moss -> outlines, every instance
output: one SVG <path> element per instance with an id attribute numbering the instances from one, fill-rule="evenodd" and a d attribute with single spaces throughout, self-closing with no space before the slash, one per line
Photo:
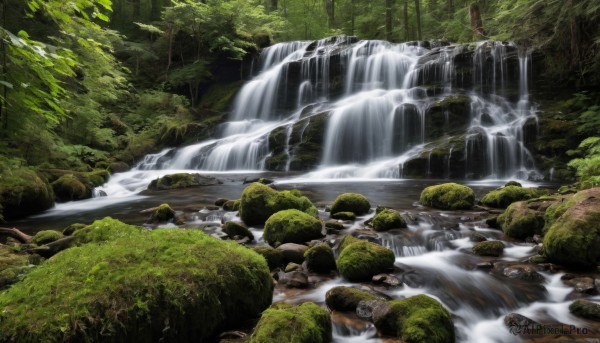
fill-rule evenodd
<path id="1" fill-rule="evenodd" d="M 241 201 L 239 200 L 229 200 L 224 203 L 223 204 L 223 209 L 226 211 L 238 211 L 240 208 Z"/>
<path id="2" fill-rule="evenodd" d="M 220 183 L 220 181 L 213 177 L 201 175 L 202 174 L 178 173 L 167 175 L 162 177 L 152 180 L 147 189 L 160 190 L 179 189 L 183 188 L 194 187 L 205 185 L 215 185 Z"/>
<path id="3" fill-rule="evenodd" d="M 545 222 L 543 213 L 529 208 L 528 207 L 526 202 L 513 202 L 497 219 L 497 223 L 505 234 L 510 237 L 521 239 L 528 237 L 531 237 L 536 234 L 542 234 Z"/>
<path id="4" fill-rule="evenodd" d="M 337 212 L 331 214 L 331 218 L 341 220 L 347 220 L 349 221 L 354 220 L 356 219 L 356 215 L 352 212 Z"/>
<path id="5" fill-rule="evenodd" d="M 351 212 L 357 215 L 362 215 L 367 213 L 370 209 L 370 204 L 368 199 L 361 194 L 351 193 L 345 193 L 338 196 L 333 203 L 331 207 L 331 213 L 346 212 Z"/>
<path id="6" fill-rule="evenodd" d="M 267 264 L 259 255 L 233 242 L 226 242 L 210 237 L 198 230 L 159 229 L 150 230 L 126 230 L 129 234 L 98 244 L 90 243 L 62 251 L 29 273 L 24 279 L 0 295 L 0 341 L 41 342 L 76 341 L 146 342 L 153 341 L 207 341 L 224 328 L 256 316 L 271 303 L 273 287 Z"/>
<path id="7" fill-rule="evenodd" d="M 374 243 L 366 241 L 355 242 L 344 247 L 339 256 L 337 262 L 337 266 L 341 275 L 350 281 L 354 282 L 370 280 L 372 276 L 383 272 L 393 267 L 395 260 L 394 253 L 390 250 Z"/>
<path id="8" fill-rule="evenodd" d="M 390 327 L 395 329 L 397 337 L 403 341 L 409 343 L 416 343 L 455 342 L 455 336 L 454 327 L 450 313 L 437 301 L 425 295 L 417 295 L 406 299 L 389 301 L 390 310 L 385 321 L 391 323 Z"/>
<path id="9" fill-rule="evenodd" d="M 600 304 L 591 301 L 585 300 L 577 300 L 569 305 L 569 311 L 576 316 L 587 319 L 595 321 L 600 321 Z"/>
<path id="10" fill-rule="evenodd" d="M 214 111 L 221 112 L 227 110 L 235 95 L 242 85 L 244 83 L 240 81 L 241 82 L 226 83 L 228 84 L 218 83 L 211 86 L 203 95 L 200 101 L 200 107 L 209 109 Z"/>
<path id="11" fill-rule="evenodd" d="M 420 195 L 420 202 L 424 205 L 444 210 L 452 210 L 469 209 L 473 207 L 475 198 L 475 195 L 472 189 L 468 187 L 454 183 L 448 183 L 444 184 L 426 187 Z"/>
<path id="12" fill-rule="evenodd" d="M 44 230 L 36 233 L 32 238 L 32 242 L 38 245 L 42 245 L 53 242 L 63 237 L 63 234 L 57 231 L 53 230 Z"/>
<path id="13" fill-rule="evenodd" d="M 314 217 L 299 210 L 294 209 L 291 209 L 278 212 L 269 217 L 265 224 L 263 238 L 267 242 L 274 247 L 286 243 L 294 243 L 301 244 L 311 240 L 323 237 L 322 230 L 322 225 L 320 221 Z"/>
<path id="14" fill-rule="evenodd" d="M 345 229 L 344 225 L 341 223 L 337 221 L 328 221 L 324 224 L 326 228 L 328 228 L 337 230 L 341 230 Z"/>
<path id="15" fill-rule="evenodd" d="M 76 231 L 73 235 L 75 237 L 78 244 L 105 242 L 122 237 L 128 237 L 141 232 L 144 228 L 126 224 L 118 220 L 108 217 L 102 218 L 104 219 L 94 221 L 93 223 L 82 229 Z"/>
<path id="16" fill-rule="evenodd" d="M 526 200 L 539 197 L 543 195 L 548 195 L 547 191 L 534 188 L 525 188 L 518 186 L 507 186 L 500 189 L 494 190 L 488 193 L 481 199 L 481 203 L 486 206 L 498 208 L 506 208 L 512 203 L 518 201 Z"/>
<path id="17" fill-rule="evenodd" d="M 475 243 L 472 249 L 475 254 L 482 256 L 491 256 L 496 257 L 500 256 L 503 252 L 504 248 L 504 244 L 500 241 L 485 241 L 481 242 Z"/>
<path id="18" fill-rule="evenodd" d="M 71 224 L 64 229 L 63 230 L 62 232 L 64 236 L 70 236 L 74 234 L 75 232 L 88 226 L 88 225 L 80 223 L 73 223 L 75 224 Z"/>
<path id="19" fill-rule="evenodd" d="M 0 245 L 0 290 L 19 281 L 31 270 L 30 265 L 31 264 L 30 255 L 15 252 L 9 247 Z"/>
<path id="20" fill-rule="evenodd" d="M 354 312 L 356 309 L 360 301 L 377 300 L 385 301 L 385 299 L 368 292 L 354 288 L 342 286 L 337 286 L 326 292 L 326 305 L 330 310 L 341 311 L 349 311 Z"/>
<path id="21" fill-rule="evenodd" d="M 54 206 L 54 195 L 51 187 L 46 181 L 39 177 L 35 171 L 25 168 L 19 168 L 3 172 L 0 178 L 0 208 L 3 209 L 3 215 L 5 219 L 14 219 L 43 211 L 48 209 Z"/>
<path id="22" fill-rule="evenodd" d="M 269 217 L 275 213 L 283 210 L 292 209 L 296 209 L 304 212 L 312 216 L 317 216 L 318 212 L 316 208 L 309 199 L 303 196 L 299 196 L 296 192 L 290 191 L 277 191 L 263 184 L 256 182 L 246 187 L 242 193 L 239 211 L 241 219 L 248 225 L 263 225 Z"/>
<path id="23" fill-rule="evenodd" d="M 242 237 L 247 237 L 251 240 L 254 240 L 254 236 L 246 226 L 241 223 L 231 221 L 227 221 L 223 226 L 223 231 L 231 238 L 233 238 L 237 236 Z"/>
<path id="24" fill-rule="evenodd" d="M 275 304 L 263 313 L 250 339 L 250 343 L 278 343 L 282 342 L 297 343 L 326 343 L 332 341 L 331 321 L 329 313 L 317 305 L 309 302 L 296 306 L 285 304 Z"/>
<path id="25" fill-rule="evenodd" d="M 310 271 L 318 273 L 327 273 L 331 271 L 336 269 L 336 263 L 332 249 L 328 245 L 321 243 L 322 244 L 317 244 L 307 250 L 304 254 L 305 261 L 308 269 Z"/>
<path id="26" fill-rule="evenodd" d="M 570 208 L 576 203 L 576 200 L 571 197 L 551 205 L 546 209 L 544 217 L 545 217 L 545 226 L 548 230 L 556 220 L 561 216 Z"/>
<path id="27" fill-rule="evenodd" d="M 282 251 L 266 246 L 258 246 L 253 248 L 254 251 L 264 257 L 268 265 L 271 270 L 284 265 L 284 259 Z"/>
<path id="28" fill-rule="evenodd" d="M 513 186 L 522 187 L 522 184 L 516 181 L 511 181 L 507 182 L 504 186 L 504 187 Z"/>
<path id="29" fill-rule="evenodd" d="M 407 224 L 401 216 L 399 212 L 391 209 L 385 209 L 381 211 L 372 219 L 371 224 L 375 231 L 385 231 L 396 228 L 406 228 Z"/>
<path id="30" fill-rule="evenodd" d="M 62 176 L 51 184 L 52 187 L 57 200 L 62 201 L 66 201 L 79 200 L 89 198 L 92 196 L 92 189 L 83 184 L 79 179 L 72 174 L 68 174 Z"/>
<path id="31" fill-rule="evenodd" d="M 338 250 L 338 253 L 342 254 L 341 253 L 342 251 L 351 244 L 353 243 L 365 241 L 360 239 L 359 239 L 351 235 L 345 235 L 340 242 Z"/>

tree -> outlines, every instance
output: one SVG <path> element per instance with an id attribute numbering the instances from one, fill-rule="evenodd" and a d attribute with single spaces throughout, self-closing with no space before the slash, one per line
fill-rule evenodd
<path id="1" fill-rule="evenodd" d="M 417 40 L 422 40 L 421 23 L 421 17 L 420 4 L 420 0 L 416 0 L 414 1 L 415 5 L 416 25 L 417 29 Z"/>
<path id="2" fill-rule="evenodd" d="M 471 30 L 473 31 L 473 35 L 475 39 L 482 39 L 486 38 L 486 33 L 483 27 L 480 10 L 477 3 L 472 3 L 469 8 L 469 14 L 470 18 Z"/>
<path id="3" fill-rule="evenodd" d="M 392 39 L 392 0 L 385 0 L 385 7 L 386 29 L 386 40 L 391 41 Z"/>

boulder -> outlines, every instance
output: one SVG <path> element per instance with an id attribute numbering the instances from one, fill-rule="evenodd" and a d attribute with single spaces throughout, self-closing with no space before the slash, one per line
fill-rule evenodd
<path id="1" fill-rule="evenodd" d="M 278 279 L 278 283 L 284 285 L 289 288 L 296 288 L 303 289 L 309 287 L 309 282 L 308 275 L 304 272 L 299 270 L 295 270 L 289 271 L 286 270 L 285 272 L 279 272 L 277 275 Z"/>
<path id="2" fill-rule="evenodd" d="M 374 320 L 373 319 L 373 313 L 379 309 L 377 308 L 383 307 L 387 307 L 387 302 L 382 299 L 375 299 L 373 300 L 361 300 L 358 304 L 356 308 L 356 315 L 360 318 L 370 321 Z"/>
<path id="3" fill-rule="evenodd" d="M 229 201 L 225 201 L 222 206 L 224 211 L 238 211 L 240 207 L 241 201 L 239 200 L 227 200 Z"/>
<path id="4" fill-rule="evenodd" d="M 600 304 L 590 301 L 581 299 L 575 301 L 569 305 L 569 310 L 573 315 L 590 320 L 600 322 Z"/>
<path id="5" fill-rule="evenodd" d="M 253 248 L 254 251 L 264 257 L 270 269 L 271 270 L 280 267 L 284 265 L 284 256 L 281 250 L 275 249 L 271 247 L 265 246 L 258 246 Z"/>
<path id="6" fill-rule="evenodd" d="M 544 281 L 545 279 L 541 274 L 537 272 L 536 268 L 531 265 L 521 264 L 523 265 L 513 265 L 505 267 L 502 271 L 503 275 L 509 278 L 523 281 L 532 282 L 537 282 L 539 283 Z"/>
<path id="7" fill-rule="evenodd" d="M 155 209 L 148 221 L 150 223 L 163 223 L 175 219 L 175 211 L 167 204 L 161 204 L 160 206 Z"/>
<path id="8" fill-rule="evenodd" d="M 324 223 L 324 226 L 329 229 L 340 230 L 344 230 L 345 228 L 343 224 L 337 221 L 336 221 L 331 220 Z"/>
<path id="9" fill-rule="evenodd" d="M 316 208 L 307 197 L 302 196 L 300 192 L 295 190 L 289 191 L 277 191 L 267 186 L 260 183 L 254 183 L 244 189 L 242 193 L 239 210 L 241 219 L 248 225 L 261 225 L 265 223 L 267 219 L 277 212 L 289 209 L 296 209 L 316 217 L 318 213 Z"/>
<path id="10" fill-rule="evenodd" d="M 332 211 L 331 218 L 340 220 L 351 221 L 356 219 L 356 215 L 352 212 L 351 212 L 345 211 L 347 212 L 339 212 L 333 213 Z"/>
<path id="11" fill-rule="evenodd" d="M 545 225 L 544 212 L 530 208 L 527 202 L 523 201 L 519 201 L 511 204 L 508 207 L 497 219 L 497 223 L 504 233 L 508 236 L 513 238 L 524 239 L 527 237 L 532 237 L 537 234 L 542 234 Z"/>
<path id="12" fill-rule="evenodd" d="M 57 231 L 53 230 L 44 230 L 38 232 L 33 236 L 32 241 L 33 243 L 38 245 L 42 245 L 53 242 L 63 237 L 63 234 Z"/>
<path id="13" fill-rule="evenodd" d="M 278 212 L 269 217 L 265 224 L 263 238 L 266 242 L 275 247 L 285 243 L 297 243 L 299 244 L 323 237 L 322 230 L 322 224 L 318 219 L 297 209 L 291 209 Z"/>
<path id="14" fill-rule="evenodd" d="M 504 244 L 500 241 L 486 241 L 482 242 L 475 243 L 472 249 L 474 254 L 482 256 L 488 256 L 499 257 L 503 252 L 504 248 Z"/>
<path id="15" fill-rule="evenodd" d="M 473 207 L 475 198 L 474 191 L 469 187 L 453 183 L 447 183 L 445 184 L 437 185 L 428 187 L 423 190 L 420 196 L 420 201 L 423 205 L 445 210 L 454 210 L 469 209 Z"/>
<path id="16" fill-rule="evenodd" d="M 304 263 L 304 256 L 309 247 L 305 245 L 292 243 L 286 243 L 279 246 L 275 249 L 281 253 L 284 263 L 288 263 L 292 262 L 300 264 Z"/>
<path id="17" fill-rule="evenodd" d="M 54 206 L 54 196 L 52 188 L 46 181 L 39 177 L 35 171 L 25 168 L 18 168 L 2 174 L 2 178 L 0 178 L 0 208 L 5 219 L 9 220 L 18 218 L 44 211 Z"/>
<path id="18" fill-rule="evenodd" d="M 362 301 L 374 300 L 385 301 L 383 297 L 376 295 L 366 291 L 350 287 L 341 286 L 337 286 L 327 291 L 325 302 L 328 308 L 331 310 L 346 312 L 352 312 L 356 311 L 358 304 Z"/>
<path id="19" fill-rule="evenodd" d="M 51 184 L 57 201 L 63 202 L 77 200 L 87 199 L 92 197 L 92 188 L 86 185 L 80 181 L 77 177 L 72 174 L 67 174 L 62 176 Z"/>
<path id="20" fill-rule="evenodd" d="M 250 230 L 243 223 L 231 221 L 227 221 L 223 226 L 223 230 L 230 238 L 235 239 L 236 236 L 241 237 L 248 237 L 251 241 L 254 240 L 254 236 Z"/>
<path id="21" fill-rule="evenodd" d="M 323 243 L 319 243 L 311 247 L 305 252 L 304 256 L 307 267 L 309 271 L 317 273 L 328 273 L 331 271 L 336 269 L 336 263 L 334 255 L 332 249 L 327 245 Z"/>
<path id="22" fill-rule="evenodd" d="M 384 272 L 393 267 L 395 261 L 395 257 L 392 251 L 377 244 L 366 241 L 360 241 L 345 246 L 339 255 L 337 262 L 337 266 L 341 275 L 350 281 L 354 282 L 370 280 L 374 275 Z"/>
<path id="23" fill-rule="evenodd" d="M 385 231 L 396 228 L 406 228 L 407 224 L 401 216 L 399 212 L 391 209 L 384 209 L 377 214 L 371 221 L 371 225 L 375 231 Z"/>
<path id="24" fill-rule="evenodd" d="M 331 213 L 334 214 L 340 212 L 351 212 L 357 215 L 362 215 L 367 213 L 370 209 L 370 204 L 368 199 L 362 195 L 355 193 L 345 193 L 338 196 L 335 200 L 331 206 Z"/>
<path id="25" fill-rule="evenodd" d="M 482 205 L 498 208 L 506 208 L 513 202 L 537 198 L 543 195 L 548 195 L 547 191 L 534 188 L 524 188 L 520 186 L 510 185 L 487 193 L 480 201 Z"/>
<path id="26" fill-rule="evenodd" d="M 204 186 L 221 184 L 223 182 L 213 177 L 200 174 L 182 173 L 176 173 L 174 174 L 166 175 L 162 177 L 152 180 L 148 187 L 149 190 L 159 190 L 180 189 L 184 188 Z"/>

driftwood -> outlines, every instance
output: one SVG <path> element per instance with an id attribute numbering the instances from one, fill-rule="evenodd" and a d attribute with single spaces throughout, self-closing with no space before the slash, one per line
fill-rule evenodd
<path id="1" fill-rule="evenodd" d="M 27 253 L 33 254 L 37 254 L 43 257 L 47 258 L 52 256 L 61 251 L 70 247 L 75 237 L 71 236 L 67 236 L 39 247 L 33 248 L 26 250 Z"/>
<path id="2" fill-rule="evenodd" d="M 0 227 L 0 237 L 10 237 L 20 242 L 21 243 L 26 244 L 31 243 L 32 236 L 26 234 L 19 230 L 15 228 L 4 228 Z"/>

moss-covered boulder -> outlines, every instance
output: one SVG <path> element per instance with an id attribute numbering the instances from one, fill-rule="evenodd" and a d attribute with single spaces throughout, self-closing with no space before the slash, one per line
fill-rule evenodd
<path id="1" fill-rule="evenodd" d="M 340 195 L 336 198 L 331 206 L 331 213 L 334 214 L 341 212 L 351 212 L 357 215 L 362 215 L 367 213 L 370 209 L 370 203 L 368 199 L 364 196 L 360 194 L 354 193 L 345 193 Z"/>
<path id="2" fill-rule="evenodd" d="M 454 327 L 450 313 L 437 301 L 425 295 L 417 295 L 405 299 L 392 301 L 388 302 L 388 308 L 381 308 L 373 313 L 373 320 L 378 330 L 384 334 L 396 336 L 404 342 L 409 343 L 450 343 L 455 341 L 455 334 Z"/>
<path id="3" fill-rule="evenodd" d="M 160 190 L 179 189 L 184 188 L 204 186 L 221 184 L 223 182 L 214 177 L 200 174 L 184 173 L 176 173 L 174 174 L 166 175 L 162 177 L 152 180 L 148 187 L 151 190 Z"/>
<path id="4" fill-rule="evenodd" d="M 297 243 L 299 244 L 323 237 L 322 230 L 322 223 L 315 217 L 296 209 L 290 209 L 277 212 L 269 217 L 265 224 L 263 239 L 271 245 L 276 246 L 286 243 Z"/>
<path id="5" fill-rule="evenodd" d="M 62 176 L 51 184 L 52 187 L 57 200 L 62 202 L 69 201 L 85 199 L 92 197 L 92 188 L 86 185 L 80 181 L 77 177 L 72 174 L 67 174 Z"/>
<path id="6" fill-rule="evenodd" d="M 242 220 L 248 225 L 261 225 L 265 223 L 267 219 L 277 212 L 289 209 L 296 209 L 316 217 L 318 213 L 316 208 L 309 199 L 301 195 L 299 191 L 277 191 L 267 186 L 260 183 L 254 183 L 244 189 L 242 193 L 239 209 Z"/>
<path id="7" fill-rule="evenodd" d="M 331 218 L 340 220 L 351 221 L 356 219 L 356 215 L 352 212 L 337 212 L 331 214 Z"/>
<path id="8" fill-rule="evenodd" d="M 576 267 L 592 267 L 600 263 L 600 224 L 600 198 L 590 197 L 582 201 L 578 202 L 561 215 L 548 230 L 544 238 L 544 253 L 547 258 L 553 262 L 564 265 Z"/>
<path id="9" fill-rule="evenodd" d="M 423 190 L 420 196 L 420 201 L 423 205 L 445 210 L 454 210 L 469 209 L 473 207 L 475 199 L 474 191 L 469 187 L 453 183 L 447 183 L 445 184 L 437 185 L 428 187 Z"/>
<path id="10" fill-rule="evenodd" d="M 240 208 L 241 201 L 239 200 L 227 200 L 229 201 L 225 201 L 222 206 L 224 211 L 238 211 Z"/>
<path id="11" fill-rule="evenodd" d="M 19 281 L 32 269 L 29 267 L 33 259 L 32 255 L 14 252 L 11 247 L 0 245 L 0 290 L 1 290 Z"/>
<path id="12" fill-rule="evenodd" d="M 83 228 L 76 231 L 73 235 L 75 238 L 77 244 L 95 243 L 99 243 L 123 237 L 128 237 L 136 235 L 145 230 L 146 229 L 140 227 L 126 224 L 110 217 L 106 217 L 95 221 L 91 224 Z"/>
<path id="13" fill-rule="evenodd" d="M 282 267 L 284 264 L 284 257 L 282 251 L 266 246 L 258 246 L 253 248 L 255 252 L 264 257 L 270 269 L 274 269 L 278 267 Z"/>
<path id="14" fill-rule="evenodd" d="M 88 226 L 88 225 L 81 223 L 73 223 L 64 228 L 62 232 L 64 236 L 70 236 L 74 234 L 75 232 Z"/>
<path id="15" fill-rule="evenodd" d="M 55 241 L 63 237 L 63 234 L 57 231 L 53 230 L 44 230 L 38 232 L 32 237 L 32 241 L 34 244 L 41 245 L 47 244 Z"/>
<path id="16" fill-rule="evenodd" d="M 350 311 L 354 313 L 360 301 L 377 300 L 386 301 L 386 299 L 368 292 L 351 287 L 337 286 L 326 292 L 326 305 L 331 310 L 346 312 Z"/>
<path id="17" fill-rule="evenodd" d="M 365 241 L 350 235 L 344 235 L 339 244 L 338 250 L 338 254 L 340 253 L 347 247 L 351 244 L 353 243 Z"/>
<path id="18" fill-rule="evenodd" d="M 370 280 L 374 275 L 384 272 L 393 267 L 395 259 L 394 253 L 390 250 L 377 244 L 366 241 L 358 241 L 350 244 L 344 247 L 337 260 L 337 266 L 341 275 L 350 281 L 355 282 Z"/>
<path id="19" fill-rule="evenodd" d="M 344 230 L 345 228 L 343 224 L 339 222 L 334 220 L 332 220 L 325 222 L 324 225 L 326 228 L 336 230 Z"/>
<path id="20" fill-rule="evenodd" d="M 384 209 L 377 214 L 371 221 L 371 225 L 375 231 L 385 231 L 396 228 L 406 228 L 407 224 L 401 216 L 399 212 L 391 209 Z"/>
<path id="21" fill-rule="evenodd" d="M 329 313 L 324 309 L 313 303 L 308 302 L 297 306 L 281 303 L 275 304 L 265 311 L 263 313 L 250 339 L 250 343 L 279 343 L 283 342 L 304 343 L 326 343 L 331 342 L 332 338 L 331 321 Z"/>
<path id="22" fill-rule="evenodd" d="M 507 208 L 513 202 L 531 199 L 539 197 L 548 194 L 547 191 L 534 188 L 524 188 L 520 186 L 511 185 L 487 193 L 481 200 L 481 204 L 491 207 L 500 208 Z"/>
<path id="23" fill-rule="evenodd" d="M 504 248 L 504 244 L 500 241 L 485 241 L 479 242 L 474 244 L 472 250 L 474 254 L 482 256 L 490 256 L 497 257 L 502 255 Z"/>
<path id="24" fill-rule="evenodd" d="M 5 219 L 14 219 L 33 214 L 46 210 L 54 206 L 54 196 L 52 188 L 46 181 L 39 177 L 35 171 L 25 168 L 19 168 L 12 170 L 3 172 L 0 181 L 0 208 Z"/>
<path id="25" fill-rule="evenodd" d="M 583 318 L 591 320 L 600 322 L 600 304 L 591 301 L 585 300 L 577 300 L 569 305 L 569 311 L 574 315 Z"/>
<path id="26" fill-rule="evenodd" d="M 531 237 L 536 234 L 542 234 L 545 224 L 544 213 L 532 208 L 528 207 L 528 203 L 524 201 L 511 203 L 509 206 L 497 219 L 497 223 L 502 230 L 507 236 L 520 239 Z"/>
<path id="27" fill-rule="evenodd" d="M 174 210 L 167 204 L 162 204 L 157 208 L 155 209 L 151 216 L 149 220 L 149 222 L 154 223 L 160 223 L 167 222 L 167 221 L 175 219 L 176 214 Z"/>
<path id="28" fill-rule="evenodd" d="M 252 233 L 243 223 L 231 221 L 227 221 L 223 226 L 223 230 L 230 238 L 234 239 L 236 236 L 241 237 L 246 237 L 250 239 L 250 240 L 254 240 L 254 236 Z"/>
<path id="29" fill-rule="evenodd" d="M 89 243 L 62 251 L 31 271 L 24 279 L 0 295 L 0 341 L 37 342 L 76 341 L 129 342 L 178 341 L 209 341 L 221 330 L 256 316 L 271 304 L 273 286 L 267 264 L 258 254 L 235 243 L 218 240 L 196 230 L 161 229 L 141 230 L 114 230 L 128 235 L 113 237 L 101 244 Z M 104 230 L 100 227 L 92 230 Z"/>
<path id="30" fill-rule="evenodd" d="M 332 249 L 327 245 L 323 243 L 315 245 L 311 247 L 305 252 L 304 256 L 305 260 L 308 270 L 317 273 L 327 273 L 331 271 L 336 269 L 336 263 L 334 255 Z"/>

